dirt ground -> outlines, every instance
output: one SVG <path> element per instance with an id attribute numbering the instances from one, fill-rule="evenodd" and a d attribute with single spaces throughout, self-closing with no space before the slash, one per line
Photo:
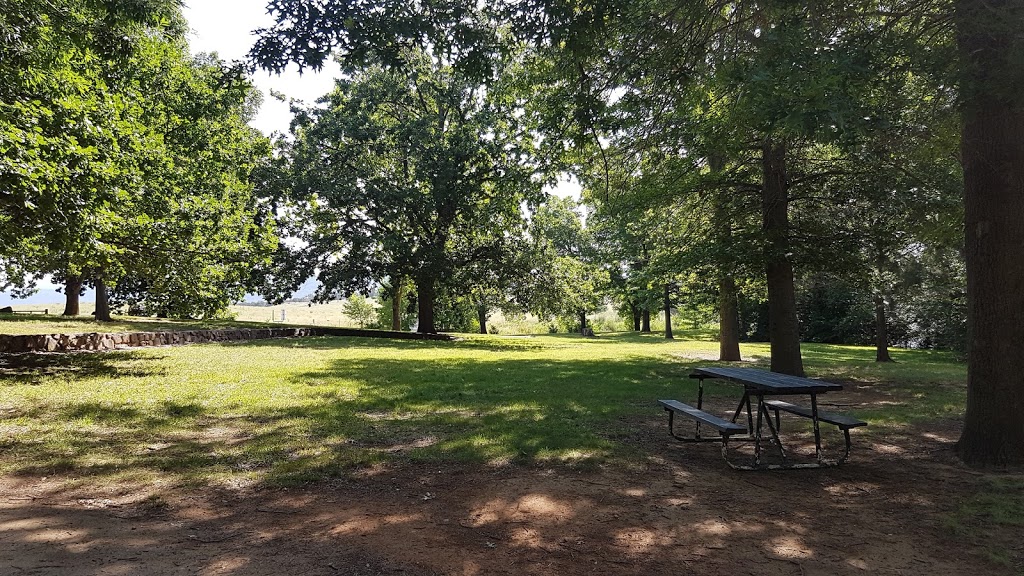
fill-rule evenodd
<path id="1" fill-rule="evenodd" d="M 1014 574 L 977 551 L 981 544 L 953 536 L 942 520 L 975 490 L 981 476 L 958 465 L 950 449 L 958 434 L 955 422 L 938 423 L 926 429 L 876 432 L 869 439 L 854 432 L 854 453 L 846 466 L 832 469 L 740 473 L 727 467 L 716 444 L 679 444 L 667 435 L 665 420 L 653 407 L 650 416 L 630 423 L 636 435 L 622 439 L 646 456 L 647 464 L 633 469 L 574 470 L 565 468 L 457 466 L 406 464 L 361 471 L 348 478 L 295 489 L 177 489 L 161 490 L 93 489 L 61 490 L 60 478 L 0 478 L 0 575 L 40 574 L 69 575 L 390 574 L 531 575 L 626 574 L 830 575 L 837 574 Z M 854 388 L 839 400 L 848 405 L 870 400 Z M 1005 534 L 1019 559 L 1022 551 L 1020 535 Z"/>

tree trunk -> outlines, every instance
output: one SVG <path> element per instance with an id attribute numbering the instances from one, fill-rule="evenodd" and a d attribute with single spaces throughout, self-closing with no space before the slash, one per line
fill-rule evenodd
<path id="1" fill-rule="evenodd" d="M 76 316 L 80 314 L 80 295 L 83 282 L 81 277 L 69 275 L 66 279 L 65 290 L 66 303 L 63 316 Z"/>
<path id="2" fill-rule="evenodd" d="M 881 295 L 876 295 L 874 300 L 876 321 L 875 331 L 876 339 L 876 362 L 893 362 L 888 350 L 888 339 L 885 300 Z"/>
<path id="3" fill-rule="evenodd" d="M 641 331 L 641 311 L 639 307 L 635 302 L 631 301 L 629 304 L 632 316 L 633 327 L 633 331 L 637 332 Z"/>
<path id="4" fill-rule="evenodd" d="M 722 276 L 719 281 L 720 342 L 720 361 L 741 361 L 739 346 L 739 320 L 737 291 L 734 279 L 729 276 Z"/>
<path id="5" fill-rule="evenodd" d="M 480 329 L 480 334 L 487 334 L 487 329 L 486 325 L 488 314 L 487 316 L 488 309 L 484 306 L 478 306 L 477 309 L 478 318 Z"/>
<path id="6" fill-rule="evenodd" d="M 966 464 L 973 466 L 1018 466 L 1024 464 L 1024 273 L 1020 260 L 1020 247 L 1024 245 L 1024 89 L 1024 79 L 1016 58 L 1024 47 L 1019 31 L 1024 25 L 1024 3 L 1020 0 L 956 0 L 957 38 L 964 68 L 961 90 L 963 112 L 961 152 L 965 185 L 965 223 L 968 317 L 968 355 L 967 400 L 964 427 L 956 448 Z"/>
<path id="7" fill-rule="evenodd" d="M 587 318 L 585 312 L 579 312 L 580 322 L 580 334 L 586 337 L 587 333 Z"/>
<path id="8" fill-rule="evenodd" d="M 735 264 L 727 249 L 733 243 L 732 219 L 723 189 L 715 190 L 714 201 L 714 222 L 716 241 L 719 246 L 718 266 L 719 270 L 719 301 L 720 331 L 719 335 L 720 351 L 720 361 L 740 361 L 738 299 L 736 286 L 733 274 Z M 724 169 L 725 163 L 720 155 L 712 154 L 708 157 L 709 167 L 714 175 L 720 174 Z"/>
<path id="9" fill-rule="evenodd" d="M 786 145 L 767 138 L 763 146 L 763 176 L 762 199 L 763 229 L 767 241 L 765 258 L 769 305 L 770 364 L 773 372 L 800 376 L 804 374 L 801 355 L 793 268 L 790 258 L 788 207 L 788 184 L 786 170 Z"/>
<path id="10" fill-rule="evenodd" d="M 671 287 L 670 284 L 666 283 L 664 289 L 664 303 L 665 325 L 665 339 L 673 339 L 671 319 L 671 296 L 670 291 Z"/>
<path id="11" fill-rule="evenodd" d="M 651 333 L 651 316 L 649 308 L 644 307 L 641 311 L 641 333 Z"/>
<path id="12" fill-rule="evenodd" d="M 400 278 L 394 282 L 392 300 L 392 318 L 391 329 L 394 331 L 402 331 L 402 303 L 404 279 Z"/>
<path id="13" fill-rule="evenodd" d="M 97 321 L 109 322 L 112 321 L 110 312 L 107 287 L 103 278 L 98 278 L 94 280 L 95 286 L 95 317 Z"/>
<path id="14" fill-rule="evenodd" d="M 424 278 L 417 279 L 418 326 L 417 331 L 421 333 L 437 333 L 434 316 L 435 292 L 434 278 Z"/>

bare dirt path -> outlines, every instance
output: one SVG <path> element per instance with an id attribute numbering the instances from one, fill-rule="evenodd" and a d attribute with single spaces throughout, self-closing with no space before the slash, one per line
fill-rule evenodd
<path id="1" fill-rule="evenodd" d="M 716 445 L 680 445 L 666 435 L 664 422 L 653 413 L 650 418 L 630 423 L 637 435 L 624 440 L 648 455 L 647 463 L 632 470 L 588 470 L 408 464 L 359 472 L 345 479 L 300 488 L 235 491 L 179 488 L 149 494 L 127 488 L 60 490 L 60 478 L 0 478 L 0 574 L 98 575 L 102 574 L 191 575 L 266 574 L 461 574 L 555 575 L 600 574 L 750 574 L 763 575 L 914 574 L 950 575 L 1011 574 L 1012 569 L 993 563 L 950 533 L 942 522 L 976 486 L 980 476 L 957 465 L 949 449 L 956 436 L 955 423 L 858 439 L 851 462 L 839 469 L 756 473 L 732 471 L 723 463 Z M 1005 535 L 1019 543 L 1021 535 Z"/>

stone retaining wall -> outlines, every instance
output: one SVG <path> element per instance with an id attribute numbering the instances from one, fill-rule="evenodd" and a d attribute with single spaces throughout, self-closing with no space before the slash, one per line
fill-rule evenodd
<path id="1" fill-rule="evenodd" d="M 241 341 L 274 338 L 325 336 L 348 336 L 401 339 L 453 340 L 451 336 L 439 334 L 421 334 L 417 333 L 335 328 L 258 328 L 254 329 L 232 329 L 147 332 L 22 335 L 0 335 L 0 353 L 90 351 L 112 350 L 117 348 L 157 346 L 229 341 Z"/>

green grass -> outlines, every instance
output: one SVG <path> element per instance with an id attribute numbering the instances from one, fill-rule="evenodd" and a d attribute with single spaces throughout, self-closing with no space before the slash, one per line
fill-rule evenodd
<path id="1" fill-rule="evenodd" d="M 667 341 L 657 335 L 620 334 L 588 339 L 565 335 L 520 338 L 476 336 L 452 343 L 330 338 L 187 346 L 97 354 L 10 356 L 0 362 L 0 474 L 63 475 L 85 481 L 157 480 L 180 483 L 256 482 L 287 483 L 330 477 L 379 462 L 408 459 L 583 466 L 628 461 L 636 455 L 622 440 L 631 434 L 629 416 L 650 414 L 654 398 L 695 398 L 695 384 L 686 376 L 690 367 L 714 357 L 718 346 L 704 334 L 692 333 L 698 339 Z M 898 364 L 876 365 L 865 348 L 805 345 L 810 376 L 854 378 L 885 391 L 892 400 L 882 409 L 856 413 L 871 420 L 904 421 L 955 415 L 964 401 L 964 368 L 944 355 L 915 351 L 897 351 Z M 768 353 L 767 345 L 744 345 L 744 356 L 763 362 Z M 736 390 L 710 384 L 709 394 L 732 398 Z"/>
<path id="2" fill-rule="evenodd" d="M 946 518 L 946 526 L 956 537 L 973 541 L 991 561 L 1007 566 L 1013 566 L 1020 561 L 1021 543 L 1018 537 L 1024 527 L 1024 477 L 987 476 L 978 487 L 976 493 L 960 502 L 957 510 Z M 1016 556 L 1011 550 L 1017 550 Z"/>

